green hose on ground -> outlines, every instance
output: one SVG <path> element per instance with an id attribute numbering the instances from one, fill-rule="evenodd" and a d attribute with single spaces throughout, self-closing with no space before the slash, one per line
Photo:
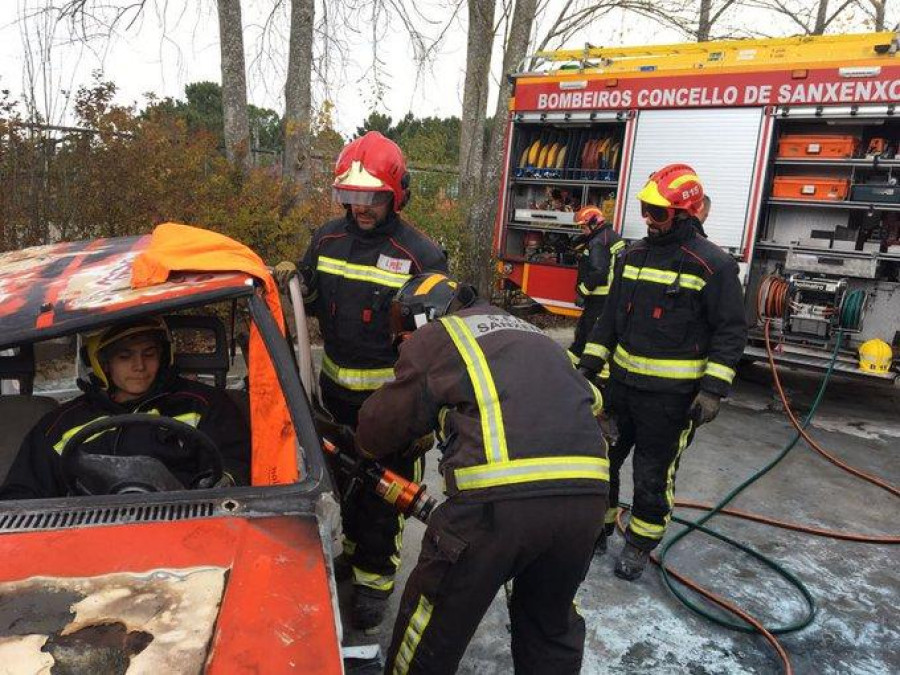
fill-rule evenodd
<path id="1" fill-rule="evenodd" d="M 687 526 L 662 545 L 658 558 L 659 565 L 664 583 L 677 599 L 696 614 L 728 629 L 746 633 L 757 633 L 756 629 L 744 623 L 739 623 L 712 613 L 687 596 L 670 576 L 665 564 L 666 557 L 673 547 L 694 531 L 698 531 L 723 541 L 754 557 L 773 570 L 799 591 L 806 603 L 806 611 L 802 617 L 783 626 L 765 627 L 773 634 L 785 634 L 803 629 L 813 621 L 816 611 L 816 604 L 809 590 L 795 575 L 767 556 L 716 531 L 703 526 L 739 494 L 770 471 L 787 456 L 801 437 L 799 430 L 775 458 L 731 491 L 706 514 L 696 521 L 676 517 L 672 520 Z M 821 402 L 833 371 L 844 334 L 839 330 L 829 365 L 812 405 L 802 423 L 803 430 L 810 424 Z"/>

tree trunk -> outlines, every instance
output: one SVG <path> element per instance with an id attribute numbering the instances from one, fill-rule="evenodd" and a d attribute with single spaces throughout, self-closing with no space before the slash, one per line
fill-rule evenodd
<path id="1" fill-rule="evenodd" d="M 304 189 L 308 187 L 310 176 L 309 156 L 310 148 L 311 84 L 313 50 L 313 36 L 315 5 L 315 0 L 291 0 L 291 14 L 288 69 L 285 93 L 285 111 L 283 181 L 286 186 L 292 184 Z"/>
<path id="2" fill-rule="evenodd" d="M 819 0 L 817 11 L 815 24 L 812 33 L 814 35 L 823 35 L 826 24 L 827 18 L 828 0 Z"/>
<path id="3" fill-rule="evenodd" d="M 885 27 L 886 0 L 870 0 L 873 11 L 873 28 L 875 32 L 879 32 L 884 31 Z"/>
<path id="4" fill-rule="evenodd" d="M 496 0 L 468 0 L 468 35 L 466 69 L 460 131 L 460 147 L 459 170 L 460 196 L 463 201 L 471 201 L 481 176 L 483 161 L 486 111 L 493 37 L 493 26 Z"/>
<path id="5" fill-rule="evenodd" d="M 509 118 L 508 101 L 512 94 L 513 86 L 508 76 L 514 73 L 518 65 L 527 55 L 538 0 L 517 0 L 515 6 L 504 50 L 503 66 L 495 113 L 490 124 L 490 131 L 477 198 L 467 216 L 467 226 L 475 254 L 473 262 L 473 280 L 483 297 L 488 297 L 492 276 L 490 258 L 493 229 L 499 206 L 498 195 L 502 188 L 500 182 L 502 175 L 507 127 Z"/>
<path id="6" fill-rule="evenodd" d="M 245 169 L 249 167 L 250 154 L 249 141 L 249 128 L 243 38 L 240 0 L 218 0 L 222 81 L 222 93 L 224 124 L 224 136 L 226 155 L 229 161 Z"/>
<path id="7" fill-rule="evenodd" d="M 700 0 L 699 15 L 696 38 L 698 42 L 708 41 L 709 39 L 711 24 L 710 20 L 712 0 Z"/>

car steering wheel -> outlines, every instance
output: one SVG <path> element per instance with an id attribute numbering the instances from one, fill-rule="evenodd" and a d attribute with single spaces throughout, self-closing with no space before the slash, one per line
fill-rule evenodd
<path id="1" fill-rule="evenodd" d="M 223 475 L 222 456 L 216 444 L 208 435 L 185 423 L 171 418 L 143 413 L 132 413 L 101 418 L 88 423 L 68 439 L 61 453 L 63 478 L 71 494 L 102 495 L 210 488 L 218 484 Z M 111 455 L 88 453 L 83 448 L 84 443 L 98 434 L 113 429 L 123 429 L 130 426 L 151 426 L 165 429 L 179 439 L 186 458 L 194 459 L 199 467 L 186 485 L 172 474 L 155 450 L 146 450 L 144 454 L 126 455 Z"/>

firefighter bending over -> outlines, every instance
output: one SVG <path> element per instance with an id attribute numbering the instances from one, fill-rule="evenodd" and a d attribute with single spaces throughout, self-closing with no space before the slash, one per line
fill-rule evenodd
<path id="1" fill-rule="evenodd" d="M 400 218 L 399 213 L 409 199 L 409 176 L 400 147 L 377 132 L 371 132 L 345 146 L 336 162 L 333 189 L 334 200 L 345 206 L 346 214 L 325 224 L 316 231 L 300 265 L 304 302 L 317 318 L 325 346 L 320 379 L 323 402 L 336 422 L 355 427 L 360 406 L 379 386 L 392 379 L 396 352 L 391 344 L 388 311 L 394 293 L 413 275 L 426 271 L 447 271 L 446 257 L 433 241 Z M 354 588 L 351 619 L 355 629 L 370 630 L 381 624 L 399 563 L 403 520 L 389 504 L 361 489 L 342 505 L 345 558 L 352 567 Z M 423 462 L 397 455 L 385 459 L 385 465 L 409 479 L 420 479 Z M 281 287 L 299 270 L 293 262 L 281 262 L 274 272 Z"/>
<path id="2" fill-rule="evenodd" d="M 651 550 L 657 546 L 666 530 L 674 503 L 674 481 L 681 454 L 691 442 L 697 427 L 712 420 L 718 413 L 721 398 L 727 394 L 748 335 L 737 265 L 731 256 L 697 232 L 697 215 L 703 204 L 703 188 L 692 167 L 674 163 L 655 172 L 638 196 L 649 234 L 628 247 L 620 260 L 604 314 L 587 343 L 578 368 L 591 378 L 609 361 L 611 373 L 607 394 L 608 407 L 618 426 L 618 440 L 610 451 L 611 472 L 610 505 L 596 552 L 606 551 L 606 538 L 613 533 L 619 489 L 619 470 L 633 447 L 634 496 L 631 517 L 625 535 L 626 543 L 614 569 L 617 577 L 636 580 L 644 570 Z"/>
<path id="3" fill-rule="evenodd" d="M 250 464 L 250 444 L 249 431 L 242 415 L 224 391 L 178 376 L 174 366 L 173 349 L 167 325 L 161 318 L 148 318 L 118 324 L 85 338 L 83 357 L 91 371 L 88 382 L 78 381 L 85 393 L 44 416 L 27 435 L 0 491 L 0 499 L 22 499 L 60 497 L 68 494 L 59 459 L 67 440 L 88 423 L 102 418 L 133 413 L 150 413 L 183 421 L 210 437 L 221 453 L 225 479 L 220 484 L 248 484 Z M 82 452 L 101 455 L 151 455 L 164 460 L 166 467 L 187 489 L 198 471 L 197 460 L 182 448 L 177 438 L 162 434 L 157 427 L 142 425 L 123 427 L 100 433 L 84 442 Z"/>
<path id="4" fill-rule="evenodd" d="M 595 418 L 601 407 L 600 392 L 576 372 L 564 350 L 530 324 L 485 303 L 476 302 L 475 291 L 438 274 L 415 276 L 400 289 L 392 306 L 392 333 L 401 344 L 395 379 L 370 397 L 360 411 L 357 441 L 364 454 L 380 458 L 404 451 L 417 436 L 437 431 L 447 500 L 431 515 L 418 562 L 404 590 L 388 655 L 388 673 L 453 673 L 490 602 L 505 583 L 514 580 L 510 601 L 513 658 L 517 672 L 579 673 L 586 632 L 572 600 L 587 571 L 606 505 L 608 466 L 605 443 Z"/>
<path id="5" fill-rule="evenodd" d="M 591 205 L 580 209 L 575 216 L 575 221 L 581 228 L 583 236 L 578 248 L 580 252 L 576 288 L 576 296 L 583 309 L 575 330 L 574 340 L 568 351 L 580 358 L 591 330 L 602 314 L 612 282 L 616 255 L 625 248 L 625 244 L 604 217 L 599 207 Z"/>

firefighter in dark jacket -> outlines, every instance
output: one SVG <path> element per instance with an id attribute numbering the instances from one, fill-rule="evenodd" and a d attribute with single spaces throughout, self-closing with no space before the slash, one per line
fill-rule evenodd
<path id="1" fill-rule="evenodd" d="M 328 222 L 316 231 L 300 265 L 306 307 L 316 315 L 325 345 L 320 378 L 323 403 L 337 422 L 355 427 L 360 406 L 376 389 L 392 379 L 396 354 L 390 340 L 388 310 L 394 293 L 413 275 L 426 271 L 447 271 L 446 256 L 433 241 L 398 216 L 409 197 L 409 176 L 400 147 L 377 132 L 371 132 L 345 146 L 337 161 L 333 186 L 334 200 L 346 207 L 346 216 Z M 342 507 L 345 553 L 352 567 L 354 587 L 352 622 L 357 629 L 372 629 L 381 623 L 399 563 L 403 521 L 389 504 L 364 491 L 357 491 Z M 421 478 L 422 462 L 398 455 L 386 459 L 386 465 L 409 479 Z M 275 275 L 282 286 L 298 269 L 292 262 L 278 264 Z"/>
<path id="2" fill-rule="evenodd" d="M 576 223 L 581 227 L 583 236 L 578 248 L 580 252 L 576 285 L 577 302 L 582 306 L 582 313 L 575 330 L 574 340 L 569 350 L 576 358 L 580 358 L 591 330 L 602 314 L 613 279 L 614 265 L 616 257 L 625 246 L 624 242 L 606 221 L 599 207 L 591 205 L 580 209 L 575 216 Z"/>
<path id="3" fill-rule="evenodd" d="M 615 575 L 632 581 L 640 576 L 651 552 L 666 532 L 674 502 L 674 481 L 681 454 L 690 443 L 697 427 L 712 420 L 718 413 L 721 398 L 728 393 L 748 335 L 737 265 L 732 257 L 698 233 L 696 216 L 703 203 L 703 188 L 695 172 L 688 165 L 674 164 L 655 172 L 638 196 L 649 235 L 629 246 L 620 260 L 605 312 L 584 349 L 578 368 L 591 378 L 609 361 L 611 376 L 607 394 L 608 407 L 618 426 L 618 439 L 610 451 L 611 473 L 610 502 L 604 534 L 598 541 L 598 554 L 606 550 L 606 538 L 614 529 L 621 466 L 634 446 L 633 472 L 634 490 L 632 513 L 625 535 L 626 543 L 615 566 Z"/>
<path id="4" fill-rule="evenodd" d="M 65 496 L 68 491 L 61 472 L 60 456 L 68 439 L 88 423 L 106 417 L 136 413 L 154 414 L 179 420 L 205 433 L 215 443 L 221 454 L 224 474 L 219 484 L 248 484 L 250 465 L 250 437 L 244 417 L 224 392 L 200 383 L 178 377 L 173 366 L 171 342 L 166 324 L 162 319 L 150 318 L 119 324 L 87 337 L 84 348 L 86 365 L 92 368 L 89 381 L 79 383 L 85 393 L 44 416 L 27 435 L 0 491 L 1 499 L 47 498 Z M 195 487 L 192 483 L 204 467 L 196 455 L 182 447 L 178 439 L 154 427 L 141 425 L 111 429 L 85 441 L 81 451 L 103 455 L 149 455 L 161 460 L 174 477 L 186 488 Z"/>
<path id="5" fill-rule="evenodd" d="M 404 589 L 388 655 L 387 673 L 454 673 L 468 643 L 498 590 L 509 580 L 515 583 L 509 600 L 514 664 L 517 672 L 572 674 L 580 672 L 585 626 L 572 600 L 586 573 L 606 505 L 608 465 L 606 447 L 595 417 L 601 407 L 600 392 L 577 373 L 564 350 L 532 325 L 488 304 L 475 302 L 475 291 L 437 274 L 415 276 L 399 292 L 392 308 L 395 338 L 401 344 L 395 379 L 370 397 L 360 411 L 357 442 L 363 454 L 380 458 L 404 451 L 414 439 L 434 430 L 438 437 L 447 500 L 435 510 L 429 521 L 418 562 Z"/>

